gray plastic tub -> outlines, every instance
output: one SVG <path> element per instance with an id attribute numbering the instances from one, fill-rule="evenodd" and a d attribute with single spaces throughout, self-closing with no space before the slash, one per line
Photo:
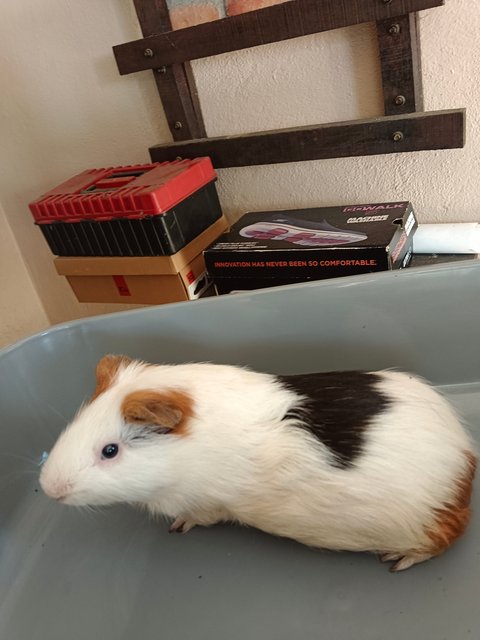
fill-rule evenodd
<path id="1" fill-rule="evenodd" d="M 1 448 L 0 453 L 0 640 L 140 639 L 199 640 L 291 639 L 422 640 L 468 640 L 480 638 L 480 509 L 476 509 L 468 534 L 446 555 L 401 574 L 392 574 L 371 555 L 322 552 L 251 529 L 227 526 L 194 529 L 185 536 L 168 535 L 166 523 L 150 521 L 143 513 L 124 506 L 91 513 L 50 502 L 37 487 L 38 460 L 93 387 L 93 367 L 105 352 L 119 352 L 152 361 L 181 362 L 195 360 L 248 364 L 257 369 L 281 373 L 352 368 L 401 367 L 425 376 L 443 388 L 475 431 L 480 417 L 480 264 L 461 264 L 334 280 L 117 314 L 60 326 L 3 351 L 0 355 Z M 480 500 L 479 490 L 474 493 L 474 508 Z"/>

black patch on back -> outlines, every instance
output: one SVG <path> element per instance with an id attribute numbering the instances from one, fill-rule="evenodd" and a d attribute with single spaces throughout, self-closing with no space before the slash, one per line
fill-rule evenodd
<path id="1" fill-rule="evenodd" d="M 363 450 L 365 438 L 365 432 L 372 419 L 389 406 L 389 399 L 377 389 L 377 384 L 381 379 L 378 374 L 358 371 L 343 372 L 318 373 L 284 376 L 276 376 L 280 383 L 285 387 L 301 396 L 297 407 L 293 407 L 285 416 L 285 419 L 300 419 L 299 427 L 308 430 L 335 454 L 337 466 L 344 468 L 352 466 L 356 458 Z"/>

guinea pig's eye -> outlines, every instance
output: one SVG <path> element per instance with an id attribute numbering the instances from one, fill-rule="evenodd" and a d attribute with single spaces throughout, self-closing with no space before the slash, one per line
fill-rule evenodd
<path id="1" fill-rule="evenodd" d="M 107 444 L 102 450 L 102 457 L 105 459 L 109 459 L 113 458 L 118 454 L 119 448 L 117 444 Z"/>

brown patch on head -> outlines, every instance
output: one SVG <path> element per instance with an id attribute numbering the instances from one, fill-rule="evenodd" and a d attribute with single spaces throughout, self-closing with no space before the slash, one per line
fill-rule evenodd
<path id="1" fill-rule="evenodd" d="M 162 433 L 168 432 L 182 436 L 186 434 L 188 421 L 193 414 L 193 399 L 184 391 L 172 390 L 160 392 L 153 390 L 140 390 L 128 394 L 122 402 L 121 411 L 124 420 L 129 423 L 151 426 L 153 430 Z"/>
<path id="2" fill-rule="evenodd" d="M 457 494 L 455 500 L 445 504 L 443 508 L 435 510 L 435 526 L 427 530 L 427 534 L 432 543 L 431 549 L 432 553 L 436 555 L 442 553 L 452 545 L 454 541 L 462 535 L 466 529 L 470 518 L 470 502 L 472 490 L 472 486 L 476 468 L 477 461 L 475 456 L 471 452 L 465 451 L 465 455 L 467 462 L 467 467 L 465 473 L 459 480 L 457 484 Z"/>
<path id="3" fill-rule="evenodd" d="M 111 386 L 113 380 L 121 367 L 124 367 L 134 361 L 123 355 L 106 355 L 98 362 L 96 369 L 96 388 L 92 397 L 92 401 Z"/>

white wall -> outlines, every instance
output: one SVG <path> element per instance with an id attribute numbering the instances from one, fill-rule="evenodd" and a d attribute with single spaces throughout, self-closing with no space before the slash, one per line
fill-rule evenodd
<path id="1" fill-rule="evenodd" d="M 64 279 L 58 276 L 53 267 L 52 256 L 40 232 L 35 226 L 27 206 L 29 202 L 60 182 L 87 168 L 149 161 L 147 146 L 151 140 L 168 139 L 169 134 L 156 90 L 147 74 L 138 77 L 120 78 L 110 48 L 114 44 L 138 35 L 132 1 L 128 0 L 67 0 L 60 2 L 53 0 L 2 0 L 0 7 L 0 167 L 0 201 L 20 248 L 30 274 L 50 320 L 54 323 L 82 316 L 121 309 L 119 305 L 79 305 Z"/>
<path id="2" fill-rule="evenodd" d="M 63 280 L 54 273 L 50 252 L 32 221 L 26 203 L 63 180 L 85 168 L 147 161 L 149 144 L 169 141 L 169 134 L 150 71 L 120 78 L 109 47 L 141 36 L 131 0 L 42 0 L 2 0 L 0 11 L 0 85 L 3 91 L 0 106 L 1 146 L 0 200 L 51 323 L 119 307 L 78 304 Z M 246 209 L 411 199 L 422 221 L 477 220 L 480 203 L 478 142 L 480 107 L 476 92 L 480 79 L 480 3 L 467 0 L 448 0 L 446 6 L 420 14 L 426 110 L 467 106 L 467 147 L 462 150 L 428 152 L 221 170 L 218 186 L 224 210 L 233 219 Z M 374 29 L 365 25 L 197 61 L 194 66 L 209 135 L 214 135 L 380 115 L 382 106 Z"/>
<path id="3" fill-rule="evenodd" d="M 410 199 L 423 222 L 457 221 L 475 221 L 480 219 L 480 156 L 479 152 L 480 110 L 478 91 L 480 80 L 480 1 L 448 0 L 445 6 L 420 13 L 420 26 L 425 103 L 425 110 L 467 107 L 467 144 L 463 150 L 437 151 L 329 160 L 262 167 L 250 167 L 221 171 L 220 192 L 226 210 L 234 217 L 251 208 L 303 206 Z M 380 71 L 375 61 L 376 49 L 373 26 L 364 25 L 195 62 L 195 68 L 209 135 L 213 135 L 373 116 L 381 114 Z M 231 90 L 222 90 L 224 78 Z"/>
<path id="4" fill-rule="evenodd" d="M 27 271 L 19 249 L 4 213 L 0 206 L 0 348 L 28 335 L 46 328 L 49 324 L 47 316 Z"/>

